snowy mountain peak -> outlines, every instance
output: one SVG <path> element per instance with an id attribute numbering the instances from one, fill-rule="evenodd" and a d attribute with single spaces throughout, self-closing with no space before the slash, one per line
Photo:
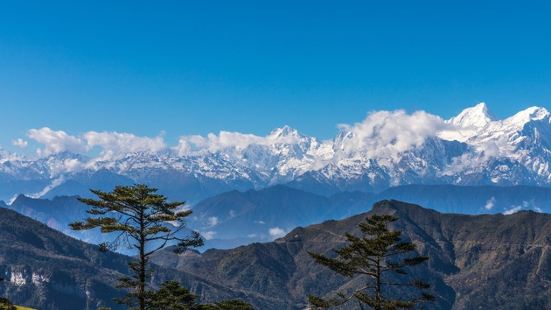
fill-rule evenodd
<path id="1" fill-rule="evenodd" d="M 90 157 L 65 151 L 38 158 L 28 158 L 10 153 L 0 148 L 0 182 L 17 182 L 14 188 L 0 188 L 0 199 L 8 199 L 19 193 L 46 193 L 58 186 L 70 189 L 82 182 L 85 189 L 101 183 L 88 183 L 95 171 L 104 170 L 127 181 L 158 183 L 163 186 L 174 183 L 179 192 L 183 185 L 212 186 L 213 190 L 243 189 L 292 182 L 342 189 L 377 190 L 400 184 L 431 183 L 456 184 L 511 184 L 551 185 L 551 114 L 546 108 L 532 106 L 504 120 L 492 120 L 484 103 L 463 110 L 459 115 L 444 122 L 440 117 L 416 113 L 409 115 L 404 112 L 383 112 L 371 114 L 362 122 L 351 125 L 342 125 L 334 140 L 319 141 L 315 137 L 307 136 L 288 126 L 279 127 L 266 136 L 223 131 L 205 136 L 182 136 L 176 148 L 160 150 L 126 152 L 104 149 L 98 156 Z"/>
<path id="2" fill-rule="evenodd" d="M 492 121 L 492 120 L 488 112 L 488 108 L 484 102 L 482 102 L 470 108 L 464 109 L 460 114 L 453 118 L 449 120 L 449 123 L 461 128 L 480 128 L 484 127 Z"/>
<path id="3" fill-rule="evenodd" d="M 517 113 L 514 115 L 506 119 L 504 122 L 513 125 L 522 126 L 527 123 L 531 121 L 537 121 L 545 119 L 550 117 L 550 112 L 545 108 L 541 107 L 533 106 Z"/>
<path id="4" fill-rule="evenodd" d="M 296 140 L 306 137 L 301 134 L 297 130 L 286 125 L 282 126 L 284 127 L 274 129 L 268 136 L 268 139 L 273 140 Z"/>

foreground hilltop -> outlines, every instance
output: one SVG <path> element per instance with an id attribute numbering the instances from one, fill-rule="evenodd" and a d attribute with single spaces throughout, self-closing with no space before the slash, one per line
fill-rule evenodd
<path id="1" fill-rule="evenodd" d="M 0 208 L 0 276 L 7 280 L 0 282 L 0 296 L 7 297 L 16 304 L 24 305 L 43 310 L 62 310 L 71 309 L 94 310 L 102 306 L 108 306 L 114 309 L 126 309 L 114 303 L 112 298 L 122 296 L 121 291 L 116 288 L 118 278 L 129 273 L 127 264 L 131 257 L 109 252 L 107 253 L 100 252 L 97 246 L 78 241 L 25 216 L 8 209 Z M 216 300 L 232 298 L 242 298 L 242 293 L 215 283 L 211 283 L 193 275 L 164 268 L 154 268 L 153 285 L 155 286 L 167 280 L 177 280 L 209 300 Z"/>
<path id="2" fill-rule="evenodd" d="M 416 274 L 431 281 L 437 300 L 430 307 L 438 309 L 516 308 L 529 309 L 551 309 L 551 264 L 551 214 L 523 211 L 510 215 L 466 215 L 448 214 L 393 200 L 377 202 L 370 212 L 335 221 L 331 221 L 293 230 L 284 237 L 268 243 L 257 243 L 228 250 L 209 250 L 204 253 L 190 252 L 178 255 L 169 250 L 157 254 L 153 261 L 161 267 L 155 267 L 152 281 L 154 286 L 170 279 L 176 279 L 197 294 L 204 303 L 231 298 L 246 299 L 260 309 L 303 309 L 308 294 L 330 294 L 339 289 L 356 287 L 361 279 L 345 279 L 314 263 L 306 251 L 327 253 L 342 244 L 344 232 L 357 232 L 356 225 L 371 213 L 395 214 L 401 219 L 394 225 L 418 245 L 420 253 L 430 256 L 429 264 L 416 269 Z M 128 272 L 127 264 L 129 257 L 112 253 L 100 253 L 97 247 L 74 239 L 13 211 L 0 208 L 0 274 L 9 281 L 0 284 L 0 296 L 7 296 L 16 303 L 46 310 L 65 309 L 94 309 L 103 305 L 115 306 L 110 300 L 121 293 L 115 288 L 115 279 Z"/>

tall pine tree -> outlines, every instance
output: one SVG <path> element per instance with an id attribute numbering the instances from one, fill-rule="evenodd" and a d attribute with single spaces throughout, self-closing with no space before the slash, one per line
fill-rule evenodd
<path id="1" fill-rule="evenodd" d="M 350 302 L 357 301 L 363 310 L 364 305 L 376 310 L 387 310 L 412 308 L 419 303 L 433 300 L 433 296 L 426 292 L 431 286 L 420 279 L 411 279 L 407 281 L 397 281 L 400 277 L 408 274 L 408 268 L 424 262 L 429 258 L 415 254 L 416 244 L 402 240 L 401 231 L 389 231 L 388 224 L 397 221 L 397 217 L 390 215 L 372 215 L 358 225 L 363 236 L 359 237 L 346 233 L 347 245 L 336 250 L 336 257 L 334 258 L 315 253 L 309 253 L 317 262 L 344 276 L 349 277 L 363 276 L 365 282 L 362 287 L 349 294 L 339 292 L 335 298 L 325 299 L 315 296 L 309 296 L 310 304 L 317 308 L 328 308 L 341 305 Z M 408 291 L 407 296 L 396 298 L 386 294 L 390 287 L 399 287 Z"/>
<path id="2" fill-rule="evenodd" d="M 146 310 L 148 267 L 148 260 L 151 255 L 173 242 L 177 242 L 180 249 L 191 247 L 201 246 L 203 242 L 199 234 L 195 232 L 188 236 L 182 237 L 181 232 L 185 227 L 184 219 L 190 215 L 191 211 L 183 208 L 184 202 L 168 202 L 165 196 L 156 193 L 157 189 L 151 188 L 145 185 L 140 184 L 132 186 L 116 186 L 112 192 L 105 192 L 98 190 L 90 190 L 99 199 L 87 199 L 83 198 L 78 199 L 91 207 L 87 212 L 91 215 L 83 221 L 70 224 L 71 228 L 75 230 L 85 230 L 100 228 L 102 233 L 116 233 L 117 235 L 114 241 L 100 245 L 101 250 L 116 249 L 123 241 L 137 251 L 137 260 L 129 263 L 130 268 L 134 274 L 130 277 L 125 277 L 120 279 L 119 287 L 128 289 L 129 293 L 119 302 L 132 306 L 137 306 L 141 310 Z"/>

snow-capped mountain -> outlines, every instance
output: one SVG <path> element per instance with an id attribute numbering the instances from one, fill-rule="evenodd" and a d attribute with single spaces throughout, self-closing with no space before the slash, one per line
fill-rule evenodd
<path id="1" fill-rule="evenodd" d="M 531 107 L 503 120 L 492 119 L 484 102 L 463 111 L 455 117 L 448 120 L 423 112 L 408 114 L 403 111 L 384 111 L 370 113 L 364 121 L 351 125 L 342 125 L 336 138 L 322 142 L 314 137 L 306 136 L 287 126 L 274 130 L 266 136 L 228 132 L 204 136 L 183 136 L 176 147 L 159 150 L 124 153 L 116 156 L 103 154 L 93 157 L 64 151 L 33 159 L 0 150 L 0 183 L 7 186 L 0 193 L 4 200 L 21 193 L 32 194 L 37 197 L 58 194 L 84 194 L 89 187 L 108 187 L 118 183 L 145 182 L 157 186 L 166 193 L 194 201 L 224 191 L 234 189 L 261 188 L 276 184 L 289 184 L 295 187 L 326 194 L 341 190 L 381 190 L 391 186 L 405 184 L 486 184 L 509 185 L 519 184 L 547 186 L 551 184 L 551 119 L 549 111 L 540 107 Z"/>

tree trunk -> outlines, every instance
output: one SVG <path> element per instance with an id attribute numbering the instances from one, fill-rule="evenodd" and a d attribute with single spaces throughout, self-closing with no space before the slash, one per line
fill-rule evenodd
<path id="1" fill-rule="evenodd" d="M 146 238 L 144 234 L 145 228 L 145 224 L 144 211 L 142 207 L 140 214 L 140 242 L 139 240 L 140 245 L 139 249 L 140 255 L 139 283 L 139 290 L 138 295 L 140 307 L 140 310 L 145 310 L 145 291 L 146 269 L 146 265 L 145 248 Z"/>
<path id="2" fill-rule="evenodd" d="M 381 280 L 381 266 L 380 257 L 377 257 L 377 262 L 376 281 L 376 295 L 375 310 L 382 310 L 382 300 L 381 291 L 382 287 Z"/>
<path id="3" fill-rule="evenodd" d="M 145 310 L 145 269 L 146 265 L 145 258 L 145 243 L 142 238 L 140 245 L 140 260 L 139 281 L 139 293 L 138 291 L 139 296 L 140 310 Z"/>

